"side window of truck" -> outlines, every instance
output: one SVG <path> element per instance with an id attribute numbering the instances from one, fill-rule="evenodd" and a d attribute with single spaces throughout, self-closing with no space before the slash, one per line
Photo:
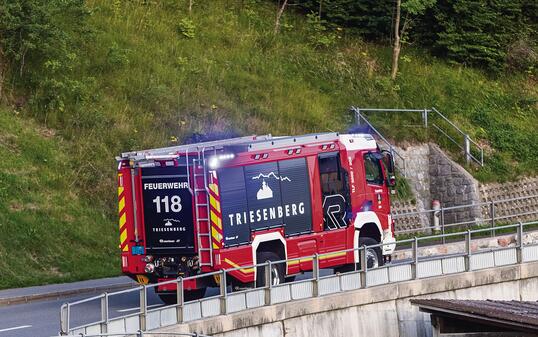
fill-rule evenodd
<path id="1" fill-rule="evenodd" d="M 375 157 L 375 155 L 371 153 L 365 153 L 364 156 L 365 176 L 367 183 L 371 184 L 382 185 L 384 180 L 382 171 L 379 159 Z"/>
<path id="2" fill-rule="evenodd" d="M 331 230 L 346 227 L 347 223 L 346 214 L 349 207 L 349 194 L 347 186 L 347 172 L 341 167 L 339 154 L 336 152 L 331 153 L 324 153 L 318 156 L 323 208 L 324 214 L 324 230 Z"/>

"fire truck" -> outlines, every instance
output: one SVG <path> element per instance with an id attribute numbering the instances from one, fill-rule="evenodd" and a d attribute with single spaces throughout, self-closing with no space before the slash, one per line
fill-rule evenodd
<path id="1" fill-rule="evenodd" d="M 141 284 L 154 283 L 227 269 L 235 269 L 228 273 L 229 281 L 235 289 L 265 283 L 265 269 L 251 267 L 268 261 L 295 260 L 271 265 L 271 283 L 276 285 L 301 273 L 312 270 L 312 259 L 298 259 L 320 253 L 319 267 L 340 270 L 356 267 L 360 260 L 358 252 L 343 250 L 385 243 L 382 247 L 368 248 L 366 252 L 368 268 L 383 265 L 395 249 L 394 226 L 390 213 L 390 195 L 395 184 L 393 159 L 389 151 L 381 151 L 371 134 L 320 133 L 289 137 L 251 136 L 124 153 L 118 157 L 118 186 L 120 241 L 122 271 Z M 200 298 L 207 287 L 216 286 L 216 278 L 205 277 L 187 280 L 183 284 L 185 300 Z M 176 300 L 176 282 L 155 287 L 163 302 L 172 303 Z"/>

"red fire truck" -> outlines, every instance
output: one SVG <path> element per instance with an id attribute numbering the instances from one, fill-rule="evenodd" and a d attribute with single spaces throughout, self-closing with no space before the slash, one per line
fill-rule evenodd
<path id="1" fill-rule="evenodd" d="M 347 269 L 359 262 L 359 253 L 341 251 L 365 245 L 388 243 L 382 248 L 371 248 L 366 251 L 368 267 L 381 266 L 394 250 L 393 223 L 390 213 L 390 190 L 395 184 L 392 156 L 386 151 L 381 151 L 370 134 L 321 133 L 292 137 L 253 136 L 125 153 L 118 157 L 118 186 L 120 241 L 122 271 L 140 283 L 153 283 L 226 269 L 238 268 L 229 273 L 230 283 L 237 288 L 265 282 L 265 269 L 248 267 L 256 264 L 310 256 L 320 253 L 319 268 Z M 311 258 L 272 265 L 271 280 L 275 285 L 298 274 L 312 269 Z M 207 277 L 184 282 L 185 300 L 202 297 L 207 286 L 214 286 L 214 279 Z M 176 284 L 170 283 L 156 288 L 157 293 L 167 304 L 175 300 Z"/>

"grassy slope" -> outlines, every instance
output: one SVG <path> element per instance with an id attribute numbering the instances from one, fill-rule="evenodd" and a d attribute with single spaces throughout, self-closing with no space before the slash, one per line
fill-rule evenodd
<path id="1" fill-rule="evenodd" d="M 89 205 L 87 198 L 81 198 L 77 189 L 73 187 L 76 176 L 69 167 L 69 156 L 66 150 L 66 144 L 57 137 L 52 130 L 41 127 L 18 117 L 12 112 L 0 110 L 0 213 L 0 288 L 22 286 L 116 274 L 117 259 L 109 259 L 114 252 L 118 241 L 110 221 L 103 212 Z"/>
<path id="2" fill-rule="evenodd" d="M 37 135 L 45 119 L 37 115 L 38 125 L 27 121 L 28 117 L 14 117 L 7 113 L 2 114 L 3 121 L 18 127 L 0 129 L 2 137 L 7 134 L 18 150 L 2 140 L 0 150 L 12 156 L 14 163 L 0 170 L 2 179 L 9 181 L 0 203 L 6 210 L 0 217 L 13 234 L 2 235 L 0 247 L 2 254 L 25 251 L 25 258 L 1 260 L 14 276 L 2 277 L 0 287 L 102 276 L 118 272 L 116 247 L 117 237 L 115 220 L 114 156 L 120 151 L 134 148 L 167 145 L 193 132 L 220 132 L 288 134 L 345 129 L 353 119 L 346 109 L 351 105 L 378 107 L 440 107 L 474 136 L 495 149 L 496 153 L 491 165 L 476 174 L 483 179 L 492 179 L 497 173 L 536 173 L 536 157 L 530 155 L 516 156 L 523 149 L 537 145 L 537 89 L 529 79 L 508 76 L 494 81 L 474 69 L 458 68 L 409 49 L 404 50 L 400 76 L 394 83 L 387 79 L 390 56 L 390 49 L 364 43 L 343 33 L 335 46 L 328 49 L 315 49 L 311 43 L 311 32 L 302 16 L 286 12 L 283 32 L 276 37 L 271 34 L 275 8 L 267 3 L 235 5 L 233 1 L 215 0 L 197 3 L 190 17 L 195 26 L 193 38 L 185 37 L 178 23 L 187 16 L 187 1 L 139 2 L 117 2 L 92 0 L 87 2 L 93 13 L 90 21 L 95 33 L 83 53 L 78 75 L 94 87 L 93 101 L 80 111 L 71 108 L 47 114 L 46 125 L 61 135 L 50 139 Z M 408 138 L 415 133 L 402 132 L 402 127 L 389 128 L 394 138 Z M 23 173 L 33 167 L 37 175 L 15 174 L 13 166 Z M 408 124 L 407 120 L 393 119 L 390 125 Z M 30 273 L 21 266 L 31 266 Z M 485 113 L 488 118 L 488 125 L 483 121 Z"/>

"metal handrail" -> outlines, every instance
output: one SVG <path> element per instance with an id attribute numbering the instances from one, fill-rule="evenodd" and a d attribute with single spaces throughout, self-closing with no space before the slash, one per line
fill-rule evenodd
<path id="1" fill-rule="evenodd" d="M 97 296 L 87 299 L 65 304 L 62 306 L 61 325 L 63 332 L 67 333 L 79 329 L 97 324 L 107 325 L 109 320 L 107 307 L 105 316 L 101 320 L 74 328 L 69 326 L 70 314 L 71 307 L 90 301 L 109 297 L 121 292 L 123 294 L 132 291 L 139 291 L 141 297 L 139 314 L 130 314 L 131 317 L 136 315 L 140 316 L 141 327 L 145 327 L 146 315 L 151 312 L 159 311 L 163 308 L 148 310 L 146 299 L 148 288 L 156 287 L 160 285 L 176 283 L 183 294 L 182 285 L 184 281 L 221 274 L 221 294 L 187 303 L 201 303 L 210 299 L 221 298 L 221 313 L 227 313 L 225 298 L 229 295 L 226 286 L 226 274 L 236 270 L 248 268 L 266 268 L 266 275 L 270 275 L 270 265 L 308 259 L 312 259 L 313 269 L 313 275 L 310 279 L 297 281 L 298 283 L 313 282 L 313 294 L 319 295 L 317 291 L 318 282 L 326 278 L 319 275 L 319 260 L 325 256 L 336 253 L 358 253 L 359 261 L 366 261 L 365 253 L 367 249 L 387 246 L 395 243 L 378 243 L 380 244 L 347 249 L 336 252 L 330 252 L 263 263 L 241 266 L 215 272 L 170 280 L 155 284 L 141 286 L 137 288 Z M 525 226 L 536 225 L 538 221 L 522 223 L 496 227 L 463 231 L 455 233 L 446 233 L 395 241 L 397 245 L 412 244 L 413 257 L 412 261 L 404 261 L 397 265 L 411 264 L 414 269 L 419 261 L 418 248 L 419 242 L 443 238 L 443 240 L 451 237 L 462 236 L 466 237 L 467 245 L 467 257 L 471 255 L 470 241 L 473 235 L 496 230 L 517 229 L 518 235 L 518 249 L 523 248 L 522 237 Z M 361 273 L 362 287 L 368 287 L 366 276 L 368 269 L 366 263 L 360 263 L 362 269 L 354 271 Z M 176 307 L 178 314 L 178 322 L 182 322 L 182 315 L 183 305 L 182 296 L 178 296 L 180 300 L 176 305 L 168 306 L 164 308 Z M 267 294 L 273 287 L 270 281 L 267 285 L 232 294 L 246 294 L 254 290 L 264 290 Z M 446 256 L 438 255 L 427 259 L 439 259 L 446 258 Z M 270 296 L 268 301 L 264 305 L 271 305 Z M 68 314 L 63 314 L 66 309 Z M 381 268 L 389 268 L 389 265 Z"/>
<path id="2" fill-rule="evenodd" d="M 189 333 L 167 332 L 146 332 L 139 330 L 135 332 L 115 333 L 109 333 L 91 334 L 87 334 L 81 333 L 74 336 L 85 337 L 113 337 L 117 336 L 122 337 L 131 336 L 140 337 L 144 337 L 144 335 L 149 334 L 152 336 L 157 335 L 173 336 L 194 337 L 211 337 L 203 334 L 193 333 Z M 60 337 L 58 336 L 51 336 L 54 337 Z"/>
<path id="3" fill-rule="evenodd" d="M 398 113 L 407 112 L 416 113 L 418 112 L 422 114 L 423 123 L 425 128 L 428 128 L 430 124 L 438 131 L 461 149 L 463 150 L 467 163 L 473 161 L 482 166 L 484 165 L 484 150 L 480 145 L 469 137 L 469 135 L 434 107 L 430 109 L 393 109 L 371 108 L 360 108 L 352 107 L 351 110 L 355 112 L 358 118 L 360 118 L 370 126 L 378 136 L 392 148 L 393 146 L 382 136 L 380 132 L 373 127 L 364 114 L 359 113 L 362 112 L 394 112 Z M 463 136 L 463 140 L 462 144 L 449 135 L 448 131 L 444 130 L 439 126 L 434 123 L 428 123 L 428 113 L 433 113 L 449 125 L 451 129 L 455 130 L 459 135 Z M 472 154 L 472 151 L 477 151 L 481 154 L 479 158 Z M 477 148 L 474 150 L 470 149 L 472 144 Z"/>
<path id="4" fill-rule="evenodd" d="M 389 148 L 390 153 L 394 156 L 394 155 L 398 156 L 402 163 L 402 167 L 400 167 L 401 173 L 402 171 L 403 176 L 406 176 L 406 163 L 405 159 L 394 147 L 372 124 L 368 121 L 364 115 L 360 113 L 361 109 L 355 107 L 351 107 L 351 110 L 355 112 L 358 124 L 360 124 L 361 118 L 376 135 L 386 144 Z M 394 163 L 398 166 L 397 162 Z M 368 112 L 368 109 L 364 110 Z"/>

